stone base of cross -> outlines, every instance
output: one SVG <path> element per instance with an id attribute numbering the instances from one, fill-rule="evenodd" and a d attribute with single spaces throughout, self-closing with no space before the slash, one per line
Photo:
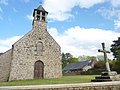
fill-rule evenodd
<path id="1" fill-rule="evenodd" d="M 109 72 L 102 72 L 102 76 L 112 76 L 117 75 L 117 72 L 115 71 L 111 71 Z"/>
<path id="2" fill-rule="evenodd" d="M 101 76 L 96 76 L 95 79 L 91 80 L 93 82 L 100 82 L 113 81 L 118 81 L 119 80 L 120 82 L 120 75 L 118 75 L 116 71 L 112 71 L 111 72 L 110 67 L 107 57 L 107 53 L 111 53 L 109 51 L 105 50 L 105 43 L 102 43 L 102 49 L 99 49 L 98 52 L 100 52 L 104 53 L 104 58 L 106 67 L 106 71 L 101 73 Z"/>

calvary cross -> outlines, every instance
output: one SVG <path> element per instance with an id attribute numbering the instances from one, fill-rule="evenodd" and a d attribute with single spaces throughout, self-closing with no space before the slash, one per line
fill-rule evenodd
<path id="1" fill-rule="evenodd" d="M 107 71 L 110 72 L 110 68 L 109 63 L 107 57 L 107 53 L 111 53 L 109 51 L 105 50 L 105 43 L 102 43 L 102 49 L 98 49 L 98 52 L 100 52 L 104 53 L 104 57 L 106 68 Z"/>

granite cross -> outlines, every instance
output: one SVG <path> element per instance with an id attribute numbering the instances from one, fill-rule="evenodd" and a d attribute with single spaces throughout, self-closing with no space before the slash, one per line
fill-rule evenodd
<path id="1" fill-rule="evenodd" d="M 100 52 L 104 53 L 104 57 L 106 68 L 107 71 L 110 72 L 110 68 L 107 56 L 107 53 L 111 53 L 109 51 L 105 50 L 105 43 L 102 43 L 102 49 L 99 49 L 98 52 Z"/>

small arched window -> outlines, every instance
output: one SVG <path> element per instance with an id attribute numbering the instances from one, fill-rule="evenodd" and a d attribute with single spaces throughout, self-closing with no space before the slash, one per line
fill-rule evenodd
<path id="1" fill-rule="evenodd" d="M 36 48 L 37 52 L 42 52 L 43 50 L 43 43 L 42 42 L 38 42 Z"/>

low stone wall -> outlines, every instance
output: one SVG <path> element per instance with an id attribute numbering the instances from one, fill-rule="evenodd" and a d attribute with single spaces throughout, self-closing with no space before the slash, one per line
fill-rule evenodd
<path id="1" fill-rule="evenodd" d="M 114 82 L 102 82 L 88 83 L 74 84 L 62 84 L 48 85 L 41 85 L 27 86 L 14 86 L 0 87 L 0 90 L 120 90 L 120 81 L 116 81 Z"/>

